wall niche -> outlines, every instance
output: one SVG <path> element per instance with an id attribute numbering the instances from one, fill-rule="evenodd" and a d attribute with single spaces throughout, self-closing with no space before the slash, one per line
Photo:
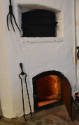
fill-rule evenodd
<path id="1" fill-rule="evenodd" d="M 22 38 L 46 38 L 50 37 L 55 39 L 53 40 L 56 40 L 55 38 L 62 38 L 63 36 L 63 19 L 62 12 L 60 10 L 56 10 L 48 7 L 36 5 L 20 5 L 18 6 L 19 10 L 19 15 L 20 25 L 22 32 L 21 37 L 22 35 Z M 58 41 L 62 41 L 60 40 L 58 40 Z"/>

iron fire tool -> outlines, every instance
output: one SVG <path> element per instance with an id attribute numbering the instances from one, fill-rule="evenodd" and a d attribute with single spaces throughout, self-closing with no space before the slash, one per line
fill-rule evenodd
<path id="1" fill-rule="evenodd" d="M 10 30 L 9 25 L 9 20 L 10 22 L 12 27 L 14 32 L 15 32 L 15 30 L 14 25 L 15 24 L 17 28 L 21 33 L 21 31 L 16 21 L 16 19 L 13 12 L 13 9 L 11 0 L 9 0 L 9 13 L 7 15 L 7 26 L 8 30 Z M 14 21 L 14 24 L 13 23 Z"/>
<path id="2" fill-rule="evenodd" d="M 28 89 L 27 83 L 26 80 L 27 75 L 23 70 L 23 64 L 21 63 L 19 64 L 21 69 L 21 74 L 20 72 L 19 77 L 21 81 L 22 94 L 22 98 L 23 108 L 24 116 L 24 120 L 26 120 L 25 114 L 25 110 L 24 99 L 24 95 L 23 92 L 24 94 L 23 89 L 23 77 L 25 81 L 26 88 L 28 99 L 30 112 L 30 114 L 32 119 L 32 110 L 30 100 Z"/>

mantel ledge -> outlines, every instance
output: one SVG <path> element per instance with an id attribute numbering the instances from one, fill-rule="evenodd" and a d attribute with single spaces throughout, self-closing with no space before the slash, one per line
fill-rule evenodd
<path id="1" fill-rule="evenodd" d="M 30 43 L 48 43 L 59 42 L 63 42 L 64 41 L 62 36 L 60 39 L 59 37 L 46 37 L 48 38 L 44 37 L 32 37 L 28 38 L 26 37 L 21 37 L 21 41 L 23 42 Z"/>

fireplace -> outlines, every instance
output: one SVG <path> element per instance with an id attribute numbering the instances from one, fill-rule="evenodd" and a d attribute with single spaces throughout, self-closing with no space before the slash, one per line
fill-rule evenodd
<path id="1" fill-rule="evenodd" d="M 33 79 L 33 89 L 34 105 L 34 110 L 37 111 L 41 109 L 48 108 L 51 106 L 60 104 L 64 103 L 67 109 L 70 116 L 71 116 L 72 112 L 72 106 L 71 91 L 71 87 L 69 82 L 65 76 L 61 73 L 57 71 L 45 71 L 47 72 L 43 72 L 39 74 L 34 77 L 33 77 L 32 81 Z"/>

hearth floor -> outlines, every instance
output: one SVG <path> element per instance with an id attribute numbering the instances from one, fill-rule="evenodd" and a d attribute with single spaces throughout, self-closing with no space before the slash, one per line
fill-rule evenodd
<path id="1" fill-rule="evenodd" d="M 69 117 L 66 109 L 64 105 L 60 105 L 62 106 L 56 106 L 52 108 L 43 110 L 38 112 L 34 114 L 33 113 L 33 117 L 31 120 L 29 116 L 30 115 L 26 116 L 27 120 L 26 123 L 23 118 L 24 117 L 12 119 L 8 119 L 4 118 L 0 119 L 0 125 L 79 125 L 79 114 L 76 112 L 74 112 L 74 114 L 76 118 L 74 121 L 71 121 Z"/>

